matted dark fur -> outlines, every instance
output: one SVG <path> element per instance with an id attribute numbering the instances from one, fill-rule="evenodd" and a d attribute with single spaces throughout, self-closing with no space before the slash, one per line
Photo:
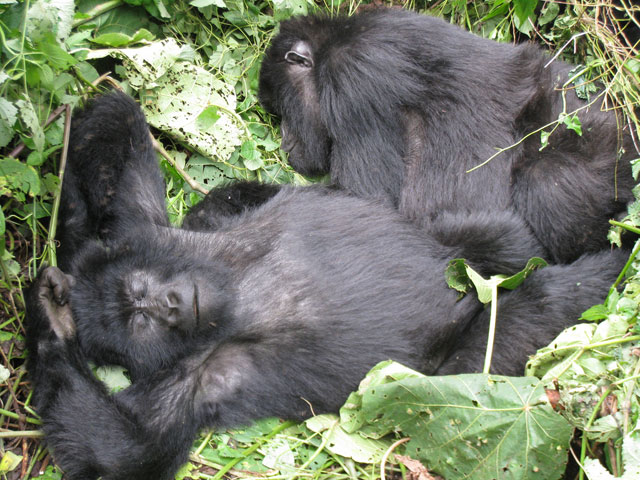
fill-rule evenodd
<path id="1" fill-rule="evenodd" d="M 603 112 L 603 97 L 577 113 L 582 125 L 582 137 L 561 125 L 549 136 L 549 145 L 542 151 L 539 132 L 518 143 L 525 135 L 559 118 L 565 101 L 567 114 L 588 105 L 576 95 L 571 85 L 563 92 L 563 84 L 569 80 L 572 66 L 557 60 L 552 63 L 534 44 L 505 45 L 476 36 L 442 20 L 398 9 L 377 9 L 349 17 L 306 16 L 284 21 L 264 58 L 260 76 L 259 98 L 267 110 L 281 117 L 283 149 L 289 152 L 289 163 L 302 173 L 331 173 L 332 182 L 361 196 L 389 196 L 405 216 L 439 234 L 449 215 L 457 215 L 460 222 L 472 221 L 479 212 L 513 211 L 522 218 L 546 250 L 545 257 L 553 262 L 570 262 L 584 253 L 607 248 L 608 219 L 625 212 L 633 184 L 629 160 L 636 157 L 630 135 L 621 130 L 614 112 Z M 498 149 L 513 146 L 479 169 L 465 173 L 494 155 Z"/>
<path id="2" fill-rule="evenodd" d="M 444 270 L 449 258 L 460 256 L 460 249 L 444 246 L 383 203 L 324 188 L 284 188 L 262 202 L 260 206 L 244 209 L 220 190 L 211 194 L 200 210 L 217 217 L 211 230 L 195 216 L 186 222 L 199 232 L 167 228 L 158 169 L 141 112 L 132 100 L 119 93 L 93 101 L 77 118 L 64 190 L 62 221 L 79 228 L 77 235 L 68 231 L 61 239 L 66 272 L 53 267 L 44 270 L 27 293 L 28 374 L 34 388 L 34 401 L 55 459 L 70 480 L 158 480 L 169 479 L 184 460 L 199 427 L 224 428 L 267 416 L 301 419 L 315 413 L 336 411 L 371 366 L 390 358 L 428 374 L 478 371 L 483 361 L 488 313 L 471 294 L 461 298 L 445 285 Z M 571 265 L 552 266 L 533 273 L 519 289 L 501 294 L 493 372 L 519 375 L 528 355 L 547 343 L 590 305 L 601 300 L 624 262 L 625 254 L 604 252 L 583 257 Z M 124 364 L 133 375 L 133 385 L 111 397 L 87 367 L 87 360 Z M 114 173 L 89 193 L 82 189 L 96 177 L 95 165 Z M 95 222 L 84 214 L 99 210 L 115 213 Z M 251 187 L 230 190 L 253 204 Z M 473 264 L 479 271 L 501 267 L 481 260 Z M 121 189 L 132 178 L 138 185 L 135 191 Z M 111 144 L 110 150 L 92 146 Z"/>

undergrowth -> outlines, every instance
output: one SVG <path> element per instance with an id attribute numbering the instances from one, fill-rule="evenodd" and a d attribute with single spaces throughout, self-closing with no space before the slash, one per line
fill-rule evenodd
<path id="1" fill-rule="evenodd" d="M 210 188 L 238 179 L 303 184 L 310 182 L 289 168 L 280 150 L 278 127 L 257 103 L 256 90 L 261 57 L 280 19 L 319 10 L 334 13 L 352 13 L 361 5 L 359 1 L 255 0 L 78 0 L 0 1 L 0 227 L 0 445 L 2 478 L 62 478 L 42 442 L 24 368 L 24 300 L 21 292 L 44 263 L 55 264 L 55 222 L 60 191 L 60 166 L 65 154 L 69 113 L 73 107 L 115 84 L 139 99 L 153 128 L 167 182 L 167 204 L 172 222 L 179 224 L 186 211 Z M 482 394 L 490 382 L 494 394 L 511 406 L 510 392 L 530 389 L 532 398 L 561 381 L 565 387 L 557 400 L 565 406 L 563 417 L 540 410 L 513 419 L 513 425 L 522 419 L 562 431 L 567 443 L 572 429 L 577 429 L 572 454 L 594 479 L 608 478 L 603 465 L 614 475 L 629 479 L 640 469 L 637 453 L 640 443 L 640 354 L 638 318 L 640 282 L 632 259 L 622 295 L 613 291 L 605 304 L 586 312 L 587 323 L 563 334 L 555 344 L 562 355 L 543 349 L 527 369 L 543 380 L 458 379 Z M 399 388 L 428 406 L 432 392 L 417 375 L 393 364 L 378 366 L 358 392 L 347 402 L 340 421 L 334 416 L 317 417 L 300 425 L 269 418 L 244 429 L 225 432 L 202 432 L 193 449 L 190 460 L 176 478 L 222 478 L 223 474 L 241 477 L 363 479 L 397 475 L 407 478 L 430 478 L 426 469 L 438 464 L 438 454 L 422 462 L 416 446 L 386 435 L 402 417 L 391 417 L 386 430 L 369 423 L 369 415 L 388 414 L 390 405 L 362 404 L 372 383 L 388 389 Z M 475 33 L 502 42 L 537 41 L 554 55 L 577 64 L 570 87 L 587 96 L 598 82 L 606 92 L 609 108 L 622 112 L 620 125 L 638 137 L 640 7 L 628 0 L 576 0 L 571 2 L 528 0 L 442 0 L 430 1 L 408 0 L 402 6 L 443 17 Z M 640 229 L 640 206 L 631 205 L 628 217 L 611 231 L 614 242 L 622 229 Z M 195 116 L 197 128 L 190 132 L 177 128 L 174 114 Z M 185 78 L 197 79 L 192 95 L 176 94 Z M 533 473 L 544 472 L 547 465 L 531 465 L 531 472 L 518 478 L 538 478 Z M 160 64 L 168 73 L 159 76 L 145 67 Z M 552 443 L 563 468 L 565 448 Z M 153 108 L 161 99 L 176 98 L 160 111 Z M 207 92 L 208 107 L 202 111 L 203 98 L 197 92 Z M 438 390 L 447 391 L 456 385 L 446 381 Z M 492 431 L 477 442 L 492 442 Z M 142 87 L 151 81 L 158 85 L 153 91 Z M 420 432 L 404 431 L 402 435 L 420 437 Z M 523 438 L 515 437 L 510 440 L 520 447 Z M 472 477 L 478 480 L 492 477 L 488 473 Z M 447 425 L 435 426 L 446 434 Z M 429 386 L 442 380 L 429 378 Z"/>

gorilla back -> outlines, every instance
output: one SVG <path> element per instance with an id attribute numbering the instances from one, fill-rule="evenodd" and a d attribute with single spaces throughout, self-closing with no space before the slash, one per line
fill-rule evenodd
<path id="1" fill-rule="evenodd" d="M 482 39 L 436 18 L 396 9 L 379 9 L 348 17 L 329 18 L 322 16 L 297 17 L 281 23 L 280 31 L 265 54 L 261 70 L 259 97 L 266 109 L 282 118 L 282 148 L 289 152 L 289 162 L 302 173 L 330 172 L 333 182 L 361 196 L 389 196 L 407 217 L 438 232 L 440 220 L 452 214 L 465 214 L 472 218 L 479 211 L 513 210 L 519 214 L 547 250 L 547 257 L 557 262 L 570 262 L 582 254 L 607 247 L 608 219 L 625 211 L 633 184 L 629 161 L 636 156 L 629 132 L 619 132 L 615 113 L 603 111 L 602 98 L 592 98 L 593 105 L 579 99 L 571 88 L 563 89 L 572 67 L 557 60 L 546 67 L 548 60 L 533 44 L 515 46 Z M 524 136 L 576 110 L 582 125 L 582 137 L 562 126 L 550 127 L 549 145 L 541 150 L 540 135 Z M 466 173 L 508 146 L 482 168 Z"/>

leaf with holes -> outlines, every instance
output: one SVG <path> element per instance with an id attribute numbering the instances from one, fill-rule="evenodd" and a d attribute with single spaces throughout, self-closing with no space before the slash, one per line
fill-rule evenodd
<path id="1" fill-rule="evenodd" d="M 427 468 L 449 480 L 477 478 L 490 478 L 532 480 L 551 480 L 560 478 L 564 471 L 572 430 L 567 421 L 553 410 L 541 381 L 530 377 L 509 377 L 479 374 L 438 377 L 427 377 L 392 362 L 383 362 L 374 368 L 341 410 L 342 426 L 348 432 L 358 431 L 375 439 L 393 432 L 412 438 L 406 445 L 406 454 L 422 461 Z"/>

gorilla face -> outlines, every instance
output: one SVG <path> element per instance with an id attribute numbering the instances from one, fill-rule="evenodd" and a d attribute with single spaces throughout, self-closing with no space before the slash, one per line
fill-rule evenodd
<path id="1" fill-rule="evenodd" d="M 156 251 L 160 255 L 170 255 L 165 242 L 147 239 L 128 242 L 128 248 L 94 250 L 79 263 L 75 272 L 75 284 L 71 292 L 71 304 L 77 323 L 78 338 L 83 349 L 99 363 L 112 363 L 124 366 L 136 378 L 172 364 L 175 360 L 193 351 L 204 340 L 210 345 L 225 329 L 225 313 L 227 301 L 225 270 L 214 262 L 194 258 L 183 266 L 179 263 L 154 261 L 140 251 Z"/>

